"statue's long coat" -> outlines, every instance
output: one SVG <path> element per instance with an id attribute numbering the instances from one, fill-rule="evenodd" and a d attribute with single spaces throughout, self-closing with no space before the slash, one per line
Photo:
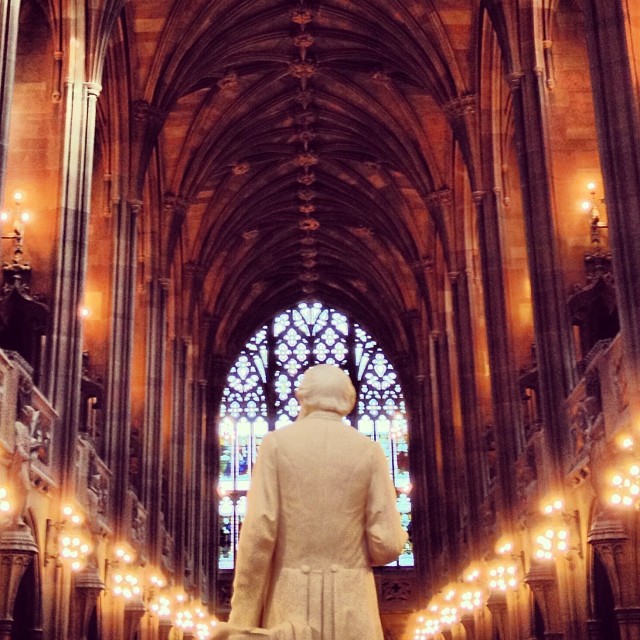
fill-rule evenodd
<path id="1" fill-rule="evenodd" d="M 286 427 L 268 434 L 263 440 L 253 474 L 246 515 L 241 531 L 229 622 L 242 627 L 273 627 L 285 621 L 311 626 L 314 640 L 383 640 L 371 566 L 388 564 L 400 554 L 406 539 L 396 507 L 396 494 L 390 477 L 388 463 L 380 446 L 341 421 L 339 413 L 316 411 Z"/>

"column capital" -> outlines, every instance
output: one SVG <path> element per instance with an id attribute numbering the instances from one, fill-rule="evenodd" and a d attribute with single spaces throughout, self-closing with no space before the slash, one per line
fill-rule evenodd
<path id="1" fill-rule="evenodd" d="M 94 82 L 85 82 L 84 85 L 88 96 L 97 98 L 100 96 L 102 89 L 102 85 L 98 83 Z"/>

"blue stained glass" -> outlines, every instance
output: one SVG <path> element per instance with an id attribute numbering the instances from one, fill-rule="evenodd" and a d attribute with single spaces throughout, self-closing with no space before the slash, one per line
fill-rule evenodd
<path id="1" fill-rule="evenodd" d="M 356 413 L 344 420 L 346 425 L 352 424 L 368 437 L 379 442 L 388 460 L 390 473 L 398 494 L 398 508 L 404 528 L 411 531 L 411 513 L 408 435 L 404 400 L 395 370 L 371 336 L 338 311 L 324 307 L 317 303 L 301 303 L 295 308 L 280 314 L 257 332 L 240 354 L 230 371 L 221 401 L 219 428 L 220 443 L 219 510 L 220 526 L 219 569 L 233 569 L 239 532 L 244 514 L 252 469 L 261 442 L 269 429 L 278 429 L 294 421 L 300 409 L 294 395 L 302 372 L 313 364 L 324 362 L 341 365 L 345 371 L 355 370 L 359 393 Z M 395 566 L 414 566 L 412 541 L 408 541 Z M 274 405 L 270 419 L 266 397 L 273 398 Z M 269 347 L 273 352 L 273 361 L 269 360 Z"/>

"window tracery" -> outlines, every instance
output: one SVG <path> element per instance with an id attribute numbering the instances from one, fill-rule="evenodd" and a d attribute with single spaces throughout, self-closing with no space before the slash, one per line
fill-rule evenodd
<path id="1" fill-rule="evenodd" d="M 397 493 L 397 505 L 404 528 L 411 532 L 411 509 L 407 427 L 404 398 L 395 370 L 373 338 L 361 327 L 340 312 L 316 303 L 304 303 L 279 314 L 257 332 L 241 352 L 228 375 L 219 414 L 220 459 L 219 494 L 219 569 L 233 569 L 239 535 L 246 508 L 246 494 L 250 486 L 251 472 L 261 441 L 269 430 L 281 428 L 296 419 L 299 409 L 295 394 L 300 376 L 310 365 L 326 363 L 338 365 L 349 373 L 358 393 L 358 401 L 353 413 L 344 419 L 365 435 L 380 443 L 385 453 Z M 414 563 L 412 544 L 410 540 L 395 565 L 412 567 Z"/>

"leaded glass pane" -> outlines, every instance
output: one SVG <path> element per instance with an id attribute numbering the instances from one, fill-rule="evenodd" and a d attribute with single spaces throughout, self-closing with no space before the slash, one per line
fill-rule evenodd
<path id="1" fill-rule="evenodd" d="M 238 357 L 229 374 L 221 403 L 219 427 L 220 445 L 220 476 L 219 483 L 220 543 L 219 568 L 233 569 L 239 532 L 246 507 L 246 496 L 251 480 L 251 472 L 262 439 L 269 429 L 277 429 L 295 420 L 299 411 L 295 393 L 301 373 L 310 366 L 321 363 L 335 364 L 347 371 L 355 371 L 359 399 L 354 414 L 344 419 L 345 425 L 352 425 L 368 437 L 380 443 L 387 458 L 398 497 L 398 507 L 404 528 L 411 532 L 411 510 L 407 428 L 403 396 L 395 371 L 375 341 L 358 325 L 351 322 L 344 314 L 316 303 L 301 303 L 295 308 L 281 313 L 258 331 Z M 413 552 L 410 540 L 395 566 L 414 566 Z M 267 397 L 273 398 L 273 407 L 267 407 Z"/>

